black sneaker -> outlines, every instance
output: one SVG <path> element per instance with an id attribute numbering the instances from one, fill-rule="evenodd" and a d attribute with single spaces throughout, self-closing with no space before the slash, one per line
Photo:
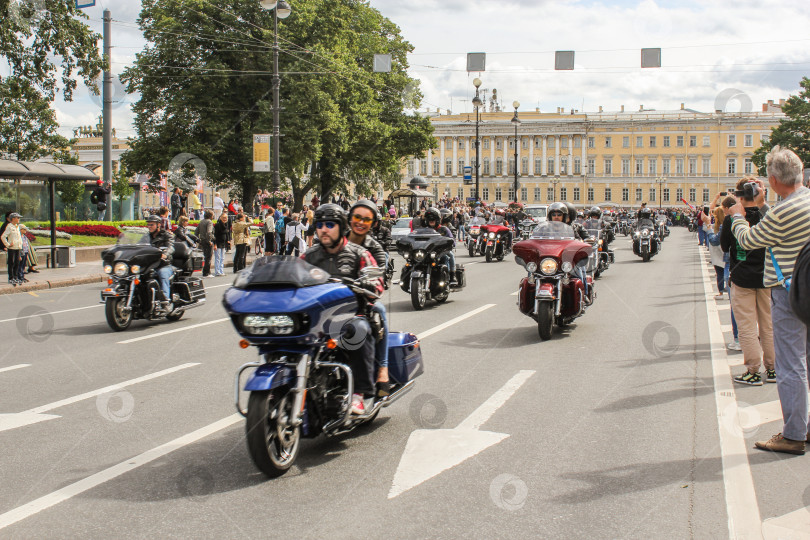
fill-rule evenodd
<path id="1" fill-rule="evenodd" d="M 771 369 L 772 370 L 766 370 L 766 375 L 765 382 L 772 383 L 776 383 L 776 375 L 775 370 Z"/>
<path id="2" fill-rule="evenodd" d="M 740 376 L 734 377 L 734 381 L 738 383 L 756 386 L 762 386 L 763 384 L 762 379 L 759 373 L 751 373 L 747 371 L 747 372 Z"/>

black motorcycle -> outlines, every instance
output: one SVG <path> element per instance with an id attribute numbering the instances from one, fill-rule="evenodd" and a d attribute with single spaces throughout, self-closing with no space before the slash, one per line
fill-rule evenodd
<path id="1" fill-rule="evenodd" d="M 652 257 L 660 252 L 661 246 L 661 242 L 654 224 L 652 222 L 639 224 L 637 231 L 633 234 L 633 253 L 642 258 L 643 262 L 648 262 Z"/>
<path id="2" fill-rule="evenodd" d="M 525 219 L 519 223 L 520 239 L 523 240 L 530 238 L 534 229 L 538 225 L 535 221 L 531 219 Z"/>
<path id="3" fill-rule="evenodd" d="M 455 274 L 455 283 L 451 286 L 451 277 L 449 268 L 442 257 L 453 250 L 456 241 L 446 236 L 441 235 L 431 229 L 419 229 L 406 236 L 397 240 L 397 249 L 405 260 L 400 279 L 400 286 L 405 292 L 410 293 L 413 307 L 417 310 L 424 309 L 427 299 L 433 299 L 440 303 L 446 301 L 450 293 L 463 289 L 466 284 L 465 272 L 462 265 L 456 265 Z"/>
<path id="4" fill-rule="evenodd" d="M 202 279 L 192 277 L 193 272 L 202 268 L 203 256 L 195 254 L 186 243 L 176 242 L 172 260 L 175 274 L 171 280 L 171 298 L 165 299 L 156 274 L 164 250 L 152 246 L 149 241 L 148 234 L 125 233 L 120 236 L 117 245 L 102 252 L 104 271 L 108 276 L 107 285 L 101 292 L 101 303 L 105 304 L 106 319 L 110 328 L 116 331 L 126 330 L 134 319 L 151 320 L 165 318 L 171 321 L 179 320 L 187 310 L 202 305 L 206 298 Z M 167 306 L 163 304 L 164 300 L 172 302 Z"/>

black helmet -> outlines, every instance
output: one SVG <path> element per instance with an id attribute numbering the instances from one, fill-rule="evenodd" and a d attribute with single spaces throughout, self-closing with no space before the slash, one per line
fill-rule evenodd
<path id="1" fill-rule="evenodd" d="M 569 224 L 573 222 L 575 218 L 576 214 L 576 208 L 569 202 L 565 202 L 561 204 L 565 205 L 568 211 L 567 216 L 565 222 Z"/>
<path id="2" fill-rule="evenodd" d="M 434 207 L 429 207 L 425 212 L 423 219 L 423 223 L 429 226 L 429 222 L 434 221 L 436 222 L 437 226 L 441 223 L 441 215 L 439 210 Z"/>
<path id="3" fill-rule="evenodd" d="M 589 214 L 590 217 L 600 218 L 602 214 L 602 213 L 601 209 L 597 206 L 595 206 L 590 209 Z"/>
<path id="4" fill-rule="evenodd" d="M 343 208 L 336 204 L 330 203 L 326 203 L 318 206 L 314 213 L 314 221 L 315 223 L 331 221 L 338 223 L 341 236 L 346 234 L 348 227 L 347 215 Z"/>
<path id="5" fill-rule="evenodd" d="M 146 220 L 147 223 L 151 222 L 155 222 L 159 224 L 163 221 L 161 219 L 159 216 L 152 214 L 147 217 Z"/>
<path id="6" fill-rule="evenodd" d="M 353 214 L 355 209 L 359 207 L 364 207 L 371 211 L 373 216 L 375 220 L 372 224 L 372 227 L 378 223 L 380 219 L 378 207 L 371 201 L 367 199 L 360 199 L 350 208 L 349 213 L 349 217 Z"/>
<path id="7" fill-rule="evenodd" d="M 563 203 L 559 202 L 555 202 L 548 206 L 547 214 L 550 219 L 552 213 L 561 213 L 563 217 L 563 222 L 568 222 L 568 210 L 567 206 Z"/>
<path id="8" fill-rule="evenodd" d="M 645 207 L 641 208 L 638 212 L 638 219 L 651 219 L 652 213 L 650 209 Z"/>
<path id="9" fill-rule="evenodd" d="M 452 219 L 453 214 L 451 210 L 445 208 L 440 210 L 441 222 L 444 225 L 449 223 L 453 220 Z"/>

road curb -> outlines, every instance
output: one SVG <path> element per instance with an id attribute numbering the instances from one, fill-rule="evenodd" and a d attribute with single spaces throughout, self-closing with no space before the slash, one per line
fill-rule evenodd
<path id="1" fill-rule="evenodd" d="M 3 287 L 0 291 L 0 295 L 30 292 L 34 291 L 57 288 L 83 284 L 102 282 L 106 278 L 106 274 L 93 274 L 95 275 L 84 276 L 73 278 L 40 282 L 22 285 L 15 287 Z"/>

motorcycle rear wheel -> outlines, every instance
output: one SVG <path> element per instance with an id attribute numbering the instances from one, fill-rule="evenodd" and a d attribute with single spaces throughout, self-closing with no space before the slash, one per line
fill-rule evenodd
<path id="1" fill-rule="evenodd" d="M 130 325 L 133 319 L 133 315 L 131 311 L 128 313 L 123 313 L 122 311 L 126 303 L 124 298 L 108 298 L 105 307 L 105 313 L 108 324 L 113 331 L 122 331 L 127 329 Z"/>
<path id="2" fill-rule="evenodd" d="M 412 280 L 410 291 L 413 308 L 418 311 L 424 309 L 426 302 L 426 294 L 424 284 L 420 278 L 419 280 Z"/>
<path id="3" fill-rule="evenodd" d="M 292 427 L 287 424 L 292 414 L 293 394 L 288 391 L 282 395 L 278 388 L 274 390 L 251 392 L 248 403 L 248 411 L 246 425 L 246 437 L 249 454 L 256 465 L 265 475 L 272 478 L 279 477 L 288 471 L 296 459 L 300 446 L 300 427 Z"/>
<path id="4" fill-rule="evenodd" d="M 554 312 L 553 303 L 548 301 L 544 302 L 540 302 L 539 309 L 537 314 L 538 330 L 539 335 L 542 340 L 549 340 L 552 336 L 554 321 Z"/>

